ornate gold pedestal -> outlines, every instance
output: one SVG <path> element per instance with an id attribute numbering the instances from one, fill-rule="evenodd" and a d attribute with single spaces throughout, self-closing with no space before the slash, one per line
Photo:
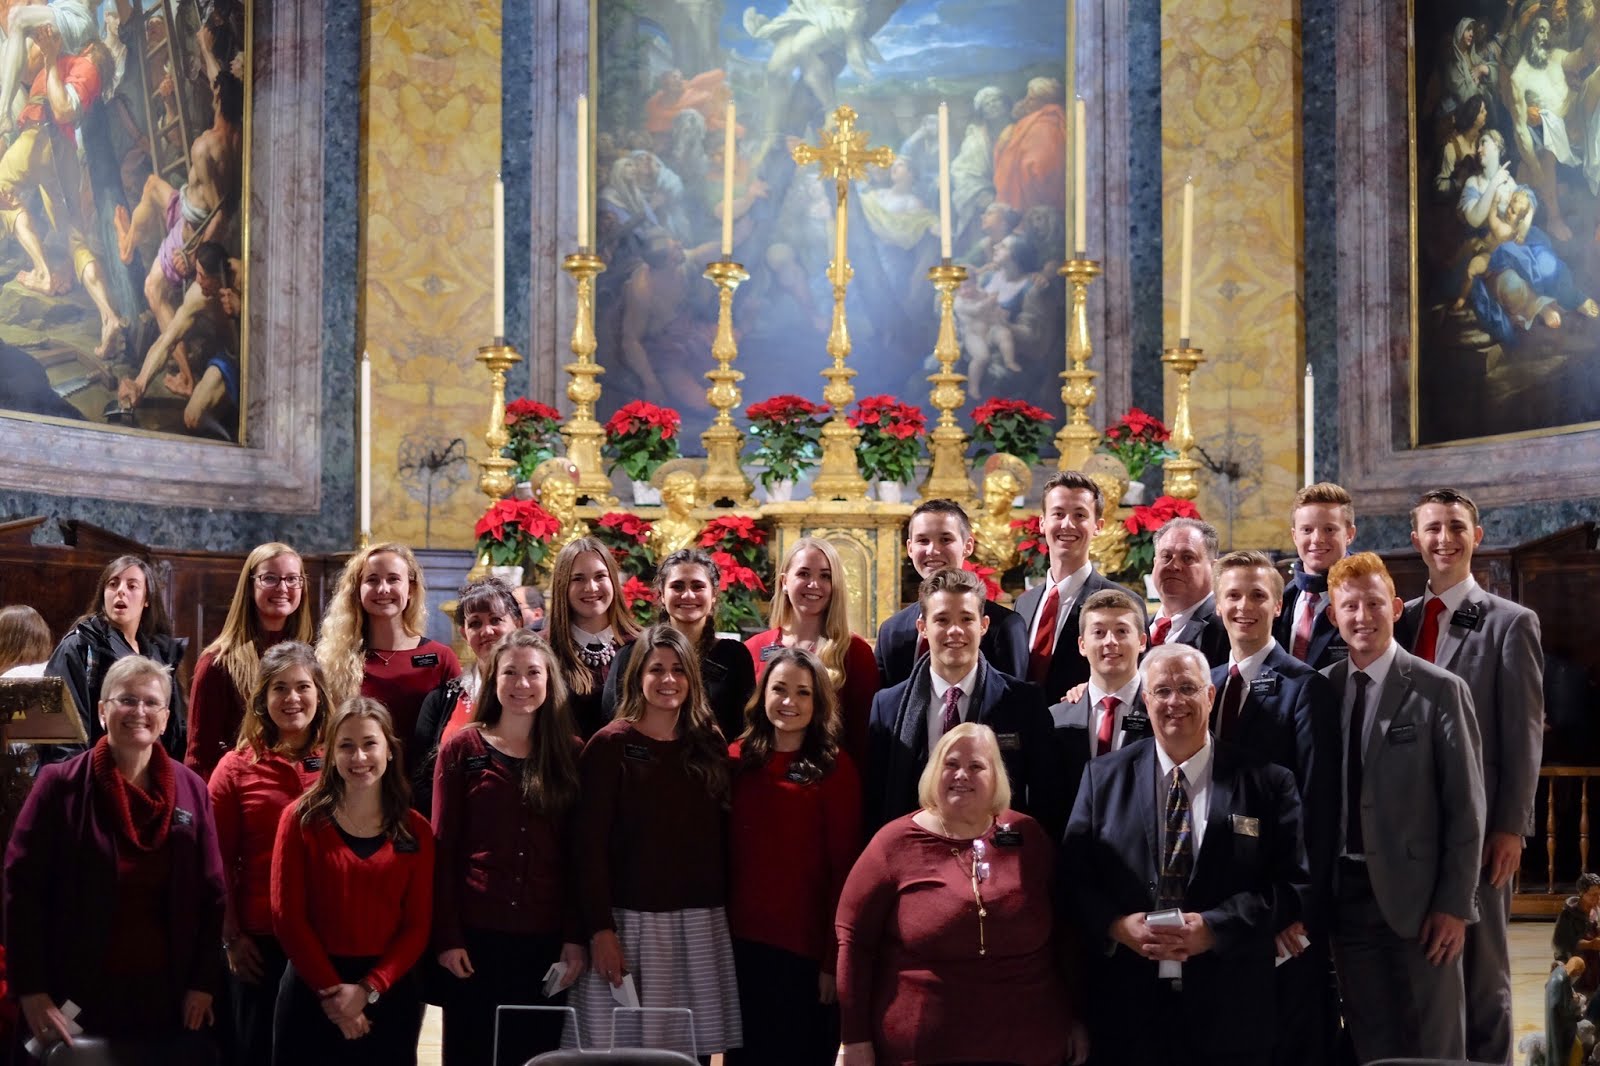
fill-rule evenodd
<path id="1" fill-rule="evenodd" d="M 726 499 L 735 507 L 753 507 L 752 484 L 743 471 L 740 459 L 744 437 L 733 422 L 731 413 L 743 400 L 737 384 L 745 376 L 731 367 L 738 354 L 731 321 L 731 306 L 736 288 L 750 276 L 740 264 L 728 260 L 710 263 L 703 275 L 719 287 L 718 327 L 711 350 L 718 367 L 704 375 L 713 383 L 707 392 L 707 400 L 717 412 L 712 424 L 700 437 L 707 456 L 706 468 L 699 485 L 700 497 L 710 505 Z"/>
<path id="2" fill-rule="evenodd" d="M 594 277 L 605 270 L 604 261 L 585 250 L 580 250 L 563 260 L 563 269 L 574 277 L 577 284 L 577 306 L 570 345 L 576 360 L 563 368 L 572 377 L 566 391 L 575 408 L 560 430 L 567 443 L 567 454 L 580 471 L 579 493 L 602 506 L 615 506 L 610 480 L 605 474 L 600 450 L 604 435 L 602 428 L 595 418 L 595 404 L 602 391 L 597 379 L 605 371 L 592 359 L 597 345 L 595 331 Z"/>
<path id="3" fill-rule="evenodd" d="M 1068 281 L 1071 303 L 1070 322 L 1067 343 L 1067 368 L 1060 375 L 1064 382 L 1060 393 L 1069 415 L 1055 439 L 1059 454 L 1058 469 L 1080 469 L 1094 451 L 1100 436 L 1090 423 L 1088 412 L 1098 394 L 1093 383 L 1098 374 L 1086 367 L 1093 353 L 1087 311 L 1088 285 L 1103 273 L 1098 261 L 1074 258 L 1068 261 L 1059 271 Z"/>
<path id="4" fill-rule="evenodd" d="M 515 486 L 515 478 L 511 475 L 516 463 L 502 453 L 509 441 L 504 415 L 506 402 L 505 373 L 522 359 L 514 347 L 504 343 L 502 338 L 497 338 L 497 342 L 480 347 L 476 359 L 488 369 L 491 375 L 491 404 L 487 430 L 484 436 L 488 454 L 480 461 L 479 487 L 492 503 L 510 494 Z M 478 580 L 487 575 L 488 560 L 486 555 L 480 557 L 468 574 L 468 580 Z"/>
<path id="5" fill-rule="evenodd" d="M 967 472 L 966 454 L 969 438 L 956 422 L 955 413 L 965 401 L 964 384 L 966 376 L 955 372 L 954 366 L 960 355 L 953 317 L 954 292 L 968 277 L 966 268 L 946 261 L 928 271 L 929 278 L 939 294 L 940 325 L 933 353 L 941 368 L 927 379 L 934 385 L 930 397 L 933 407 L 940 412 L 937 425 L 930 437 L 931 460 L 928 477 L 920 489 L 923 498 L 949 498 L 968 506 L 974 499 L 974 489 Z"/>
<path id="6" fill-rule="evenodd" d="M 1166 495 L 1181 499 L 1194 500 L 1199 490 L 1195 475 L 1201 464 L 1188 456 L 1195 443 L 1190 416 L 1190 379 L 1192 374 L 1204 360 L 1202 349 L 1187 346 L 1186 342 L 1177 347 L 1165 349 L 1161 361 L 1178 375 L 1177 396 L 1169 443 L 1178 456 L 1163 463 L 1164 482 L 1163 490 Z"/>
<path id="7" fill-rule="evenodd" d="M 904 558 L 903 527 L 913 509 L 911 505 L 817 500 L 763 505 L 760 513 L 775 520 L 776 534 L 772 547 L 775 568 L 795 542 L 806 535 L 828 540 L 839 552 L 846 574 L 835 577 L 835 585 L 849 590 L 850 629 L 868 639 L 874 639 L 881 624 L 900 608 L 900 570 Z"/>

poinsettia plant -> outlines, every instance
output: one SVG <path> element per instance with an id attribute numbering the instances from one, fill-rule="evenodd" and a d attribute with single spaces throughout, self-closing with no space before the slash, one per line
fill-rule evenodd
<path id="1" fill-rule="evenodd" d="M 1177 454 L 1165 446 L 1171 434 L 1162 421 L 1134 406 L 1115 423 L 1105 429 L 1100 449 L 1119 459 L 1127 469 L 1130 480 L 1137 480 L 1153 464 L 1173 457 Z"/>
<path id="2" fill-rule="evenodd" d="M 765 549 L 769 533 L 748 516 L 726 516 L 713 519 L 702 530 L 698 545 L 709 553 L 719 570 L 719 590 L 714 625 L 719 632 L 737 632 L 762 625 L 766 616 L 771 576 L 771 561 Z"/>
<path id="3" fill-rule="evenodd" d="M 1200 519 L 1201 515 L 1191 501 L 1162 495 L 1147 505 L 1135 506 L 1123 522 L 1127 535 L 1128 552 L 1120 576 L 1141 578 L 1153 570 L 1154 550 L 1153 545 L 1155 533 L 1169 520 L 1180 517 Z"/>
<path id="4" fill-rule="evenodd" d="M 1054 418 L 1050 413 L 1023 400 L 994 398 L 980 404 L 973 412 L 974 430 L 972 440 L 978 446 L 974 456 L 981 458 L 993 453 L 1005 453 L 1017 456 L 1030 466 L 1039 465 L 1041 448 L 1050 438 L 1049 424 Z"/>
<path id="5" fill-rule="evenodd" d="M 1016 531 L 1019 538 L 1018 551 L 1026 577 L 1037 580 L 1043 578 L 1049 571 L 1049 554 L 1047 544 L 1042 533 L 1040 519 L 1037 514 L 1023 520 L 1013 520 L 1010 524 L 1011 528 Z"/>
<path id="6" fill-rule="evenodd" d="M 926 418 L 919 408 L 884 394 L 862 398 L 848 416 L 847 422 L 860 432 L 861 443 L 857 451 L 858 468 L 866 479 L 904 483 L 913 480 L 917 460 L 922 450 L 921 437 L 926 427 Z"/>
<path id="7" fill-rule="evenodd" d="M 800 396 L 784 394 L 750 406 L 744 412 L 750 423 L 749 432 L 755 444 L 748 454 L 751 461 L 765 465 L 757 479 L 768 490 L 776 481 L 796 481 L 819 465 L 821 456 L 820 433 L 828 406 L 814 403 Z"/>
<path id="8" fill-rule="evenodd" d="M 487 555 L 490 565 L 536 567 L 542 563 L 548 554 L 551 541 L 559 531 L 561 524 L 535 501 L 506 498 L 493 503 L 475 525 L 476 549 L 480 556 Z"/>
<path id="9" fill-rule="evenodd" d="M 996 600 L 1002 592 L 995 568 L 979 565 L 969 558 L 963 561 L 962 568 L 967 571 L 975 574 L 983 583 L 987 600 Z"/>
<path id="10" fill-rule="evenodd" d="M 607 474 L 621 468 L 630 480 L 638 482 L 647 481 L 659 466 L 679 455 L 678 432 L 681 422 L 678 411 L 641 400 L 625 404 L 605 423 L 602 453 L 609 460 Z"/>
<path id="11" fill-rule="evenodd" d="M 559 411 L 548 405 L 519 396 L 505 405 L 504 420 L 509 439 L 502 455 L 515 461 L 518 480 L 529 480 L 534 469 L 541 463 L 559 454 L 561 443 L 559 433 L 561 418 Z"/>
<path id="12" fill-rule="evenodd" d="M 657 597 L 652 584 L 636 576 L 630 575 L 623 584 L 622 593 L 625 608 L 639 625 L 648 627 L 657 620 L 656 602 Z"/>
<path id="13" fill-rule="evenodd" d="M 592 528 L 594 536 L 609 549 L 620 571 L 649 580 L 655 568 L 654 560 L 647 546 L 652 523 L 626 512 L 609 512 L 600 516 Z"/>

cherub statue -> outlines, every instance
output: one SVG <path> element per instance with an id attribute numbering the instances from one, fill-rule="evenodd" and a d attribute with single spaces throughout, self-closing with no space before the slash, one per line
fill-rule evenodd
<path id="1" fill-rule="evenodd" d="M 652 478 L 652 483 L 659 488 L 666 513 L 654 522 L 649 533 L 648 546 L 655 559 L 659 562 L 675 551 L 694 546 L 704 524 L 692 514 L 698 503 L 698 466 L 693 460 L 681 459 L 663 463 Z"/>
<path id="2" fill-rule="evenodd" d="M 560 522 L 560 529 L 552 541 L 548 555 L 551 559 L 569 542 L 589 535 L 590 529 L 576 514 L 578 493 L 579 471 L 575 463 L 565 457 L 557 456 L 541 463 L 533 470 L 530 480 L 541 507 Z"/>
<path id="3" fill-rule="evenodd" d="M 1018 533 L 1011 528 L 1014 501 L 1017 496 L 1026 494 L 1031 486 L 1032 474 L 1026 463 L 1018 457 L 999 452 L 985 462 L 980 513 L 974 525 L 975 545 L 974 556 L 977 562 L 1003 572 L 1018 563 Z"/>

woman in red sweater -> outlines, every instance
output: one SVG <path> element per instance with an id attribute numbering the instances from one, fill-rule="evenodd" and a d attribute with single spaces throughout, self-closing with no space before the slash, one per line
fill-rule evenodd
<path id="1" fill-rule="evenodd" d="M 580 792 L 575 826 L 578 900 L 591 941 L 591 970 L 573 992 L 585 1047 L 607 1047 L 612 1029 L 612 991 L 630 977 L 645 1008 L 690 1008 L 693 1012 L 693 1043 L 683 1022 L 658 1016 L 618 1022 L 617 1044 L 693 1050 L 704 1058 L 742 1043 L 739 1006 L 726 914 L 725 813 L 730 789 L 726 745 L 714 723 L 692 649 L 684 635 L 667 624 L 645 630 L 624 674 L 616 719 L 594 734 L 580 760 Z"/>
<path id="2" fill-rule="evenodd" d="M 280 817 L 317 779 L 322 766 L 321 740 L 328 704 L 321 671 L 312 649 L 304 643 L 290 642 L 273 645 L 261 659 L 258 682 L 235 749 L 222 756 L 209 781 L 227 892 L 223 940 L 232 979 L 230 988 L 240 1066 L 267 1066 L 271 1061 L 273 1013 L 287 959 L 273 934 L 270 893 L 272 858 Z"/>
<path id="3" fill-rule="evenodd" d="M 273 1063 L 277 1066 L 416 1066 L 423 1007 L 412 971 L 427 945 L 432 914 L 433 838 L 428 822 L 409 808 L 409 792 L 392 720 L 379 702 L 358 696 L 341 705 L 327 726 L 329 752 L 317 783 L 280 820 L 272 864 L 271 906 L 274 931 L 290 962 L 281 984 L 274 1022 Z"/>
<path id="4" fill-rule="evenodd" d="M 566 965 L 558 985 L 563 990 L 581 976 L 587 962 L 568 870 L 569 816 L 578 794 L 578 744 L 551 651 L 542 637 L 523 629 L 509 634 L 487 655 L 487 684 L 472 721 L 442 744 L 435 764 L 433 824 L 436 846 L 433 940 L 440 965 L 452 976 L 443 992 L 443 1066 L 518 1066 L 539 1053 L 559 1047 L 561 1019 L 529 1013 L 502 1016 L 497 1054 L 493 1051 L 497 1008 L 501 1005 L 562 1005 L 565 994 L 546 999 L 540 986 L 551 963 Z"/>
<path id="5" fill-rule="evenodd" d="M 847 879 L 837 914 L 838 978 L 845 1066 L 896 1066 L 987 1063 L 1011 1066 L 1058 1066 L 1082 1063 L 1088 1046 L 1057 965 L 1051 887 L 1055 848 L 1035 821 L 1008 808 L 1011 793 L 995 734 L 988 726 L 965 722 L 942 735 L 919 781 L 920 810 L 887 823 L 871 840 Z"/>
<path id="6" fill-rule="evenodd" d="M 735 763 L 732 812 L 729 924 L 732 932 L 745 1037 L 743 1047 L 724 1056 L 729 1066 L 832 1066 L 839 1046 L 833 920 L 842 886 L 860 849 L 861 799 L 859 778 L 851 758 L 839 748 L 840 725 L 837 704 L 822 664 L 810 651 L 785 647 L 770 659 L 749 709 L 747 733 L 729 749 Z"/>
<path id="7" fill-rule="evenodd" d="M 823 664 L 840 702 L 843 727 L 842 740 L 845 748 L 859 765 L 864 759 L 872 701 L 880 684 L 872 646 L 849 630 L 848 595 L 843 583 L 845 572 L 837 551 L 827 540 L 804 536 L 790 548 L 783 560 L 770 611 L 771 628 L 745 641 L 758 673 L 781 646 L 796 646 L 814 652 Z"/>
<path id="8" fill-rule="evenodd" d="M 305 601 L 305 574 L 301 557 L 287 544 L 272 542 L 255 547 L 247 556 L 220 635 L 202 652 L 194 670 L 189 693 L 187 746 L 184 763 L 203 777 L 208 779 L 221 758 L 234 747 L 245 719 L 246 703 L 256 691 L 257 674 L 263 653 L 284 639 L 309 644 L 313 635 L 313 611 Z"/>

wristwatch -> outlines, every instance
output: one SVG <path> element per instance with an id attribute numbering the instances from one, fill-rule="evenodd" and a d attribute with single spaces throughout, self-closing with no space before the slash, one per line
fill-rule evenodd
<path id="1" fill-rule="evenodd" d="M 366 996 L 366 1003 L 369 1005 L 374 1005 L 378 1002 L 380 995 L 377 989 L 369 982 L 363 978 L 358 984 Z"/>

